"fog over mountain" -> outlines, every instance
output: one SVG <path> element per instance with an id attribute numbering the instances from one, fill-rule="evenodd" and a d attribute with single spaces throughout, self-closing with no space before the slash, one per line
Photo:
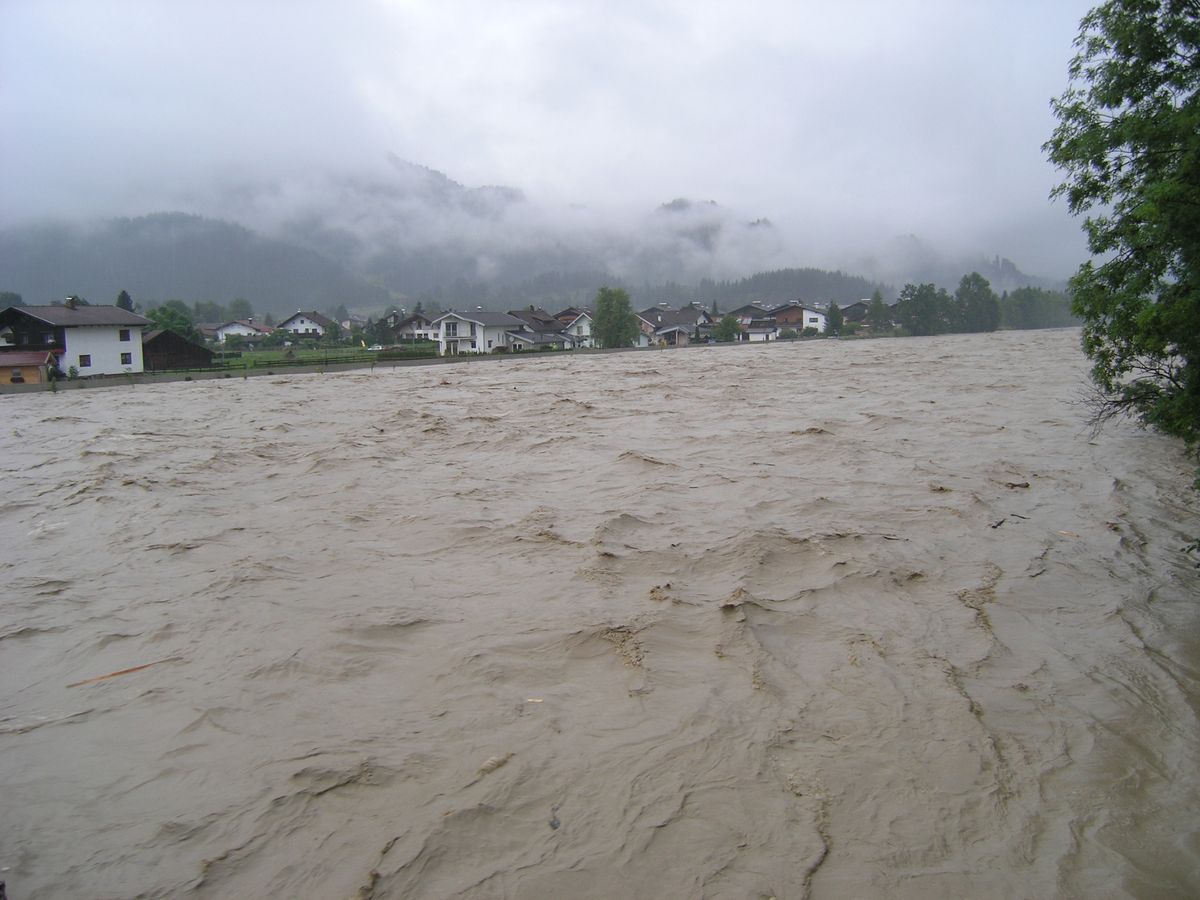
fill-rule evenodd
<path id="1" fill-rule="evenodd" d="M 677 198 L 618 221 L 583 208 L 547 209 L 532 201 L 517 187 L 465 187 L 440 172 L 392 158 L 386 172 L 371 176 L 330 174 L 301 182 L 244 182 L 191 200 L 193 210 L 81 222 L 43 222 L 0 229 L 0 271 L 4 286 L 37 303 L 75 293 L 105 303 L 124 289 L 143 302 L 249 299 L 260 312 L 285 312 L 299 307 L 329 309 L 339 305 L 368 312 L 425 298 L 447 305 L 513 306 L 535 301 L 551 305 L 586 301 L 601 283 L 630 286 L 640 302 L 684 301 L 701 296 L 693 287 L 704 281 L 733 281 L 761 272 L 797 266 L 787 235 L 765 218 L 747 218 L 715 202 Z M 951 287 L 966 270 L 982 271 L 1001 289 L 1043 282 L 998 259 L 947 259 L 913 236 L 897 240 L 843 268 L 881 286 L 931 280 Z M 858 300 L 848 286 L 806 281 L 822 293 L 803 300 Z M 864 283 L 857 292 L 869 292 L 876 285 Z"/>
<path id="2" fill-rule="evenodd" d="M 135 291 L 138 253 L 111 245 L 109 263 L 85 246 L 89 236 L 122 232 L 112 221 L 181 213 L 220 223 L 245 239 L 237 268 L 172 284 L 163 260 L 145 261 L 144 295 L 209 290 L 277 297 L 307 296 L 297 279 L 281 271 L 275 288 L 259 254 L 308 262 L 308 284 L 358 302 L 467 284 L 502 286 L 554 273 L 587 272 L 633 285 L 735 278 L 788 266 L 843 270 L 894 286 L 908 280 L 956 281 L 963 272 L 989 265 L 1001 278 L 1037 276 L 1057 283 L 1086 257 L 1079 225 L 1046 198 L 1057 177 L 1039 149 L 1053 127 L 1048 100 L 1065 89 L 1070 46 L 1088 0 L 1058 4 L 857 1 L 840 5 L 759 1 L 734 8 L 665 2 L 400 3 L 383 0 L 346 9 L 326 3 L 15 2 L 0 5 L 1 113 L 10 134 L 0 206 L 0 287 L 40 299 L 67 291 L 107 298 L 113 285 Z M 30 227 L 71 238 L 39 255 L 46 263 L 35 277 Z"/>

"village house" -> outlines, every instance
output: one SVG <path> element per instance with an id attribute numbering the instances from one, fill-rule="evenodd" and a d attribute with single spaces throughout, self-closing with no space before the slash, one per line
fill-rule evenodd
<path id="1" fill-rule="evenodd" d="M 788 327 L 800 332 L 805 328 L 814 328 L 820 333 L 824 333 L 826 326 L 826 316 L 824 312 L 817 309 L 813 306 L 795 300 L 772 309 L 770 314 L 780 328 Z"/>
<path id="2" fill-rule="evenodd" d="M 247 339 L 262 338 L 269 336 L 274 329 L 253 321 L 253 319 L 236 320 L 218 325 L 213 331 L 212 339 L 224 344 L 229 336 L 239 336 Z"/>
<path id="3" fill-rule="evenodd" d="M 502 347 L 507 351 L 510 346 L 508 331 L 526 331 L 525 321 L 505 313 L 478 310 L 470 313 L 449 312 L 433 321 L 439 356 L 473 353 L 491 353 Z"/>
<path id="4" fill-rule="evenodd" d="M 17 350 L 52 349 L 57 351 L 60 367 L 68 370 L 74 368 L 80 376 L 138 373 L 143 371 L 141 331 L 150 323 L 143 317 L 111 305 L 67 305 L 58 306 L 38 306 L 10 307 L 0 312 L 0 328 L 8 333 L 9 341 Z"/>
<path id="5" fill-rule="evenodd" d="M 526 308 L 508 310 L 508 315 L 521 319 L 529 330 L 546 334 L 562 332 L 563 324 L 555 317 L 543 309 L 531 305 Z"/>
<path id="6" fill-rule="evenodd" d="M 393 335 L 393 340 L 399 342 L 436 341 L 436 329 L 431 318 L 421 313 L 414 313 L 405 317 L 400 313 L 396 312 L 390 314 L 383 319 L 383 323 Z"/>
<path id="7" fill-rule="evenodd" d="M 563 326 L 567 326 L 579 318 L 579 316 L 586 313 L 590 317 L 592 313 L 591 309 L 587 307 L 578 307 L 570 306 L 554 314 L 554 318 L 558 320 Z"/>
<path id="8" fill-rule="evenodd" d="M 703 338 L 711 334 L 712 318 L 708 311 L 698 304 L 690 303 L 679 309 L 674 309 L 664 303 L 636 313 L 639 323 L 639 328 L 650 343 L 655 343 L 665 346 L 685 346 L 697 336 Z"/>
<path id="9" fill-rule="evenodd" d="M 739 327 L 737 340 L 741 342 L 764 342 L 778 339 L 780 326 L 769 310 L 761 304 L 755 302 L 738 308 L 726 314 L 732 316 L 737 320 Z"/>
<path id="10" fill-rule="evenodd" d="M 551 315 L 543 309 L 531 306 L 524 309 L 509 310 L 508 314 L 523 321 L 526 327 L 522 330 L 508 332 L 510 349 L 517 351 L 533 349 L 573 349 L 579 346 L 591 346 L 590 317 L 586 317 L 586 326 L 579 320 L 587 315 L 583 314 L 575 319 L 578 335 L 572 334 L 568 327 L 556 316 Z"/>
<path id="11" fill-rule="evenodd" d="M 592 331 L 592 315 L 585 310 L 580 312 L 564 325 L 563 332 L 569 336 L 576 347 L 585 348 L 593 348 Z"/>
<path id="12" fill-rule="evenodd" d="M 865 298 L 857 301 L 841 309 L 845 323 L 862 323 L 866 321 L 872 302 L 872 298 Z M 890 306 L 888 306 L 889 315 L 892 310 Z"/>
<path id="13" fill-rule="evenodd" d="M 277 330 L 287 330 L 300 337 L 318 338 L 328 333 L 340 334 L 340 326 L 335 322 L 315 311 L 296 311 L 298 312 L 282 322 L 277 326 Z"/>
<path id="14" fill-rule="evenodd" d="M 515 352 L 547 349 L 560 350 L 574 347 L 570 337 L 559 332 L 540 332 L 524 329 L 526 330 L 514 330 L 506 332 L 509 348 Z"/>

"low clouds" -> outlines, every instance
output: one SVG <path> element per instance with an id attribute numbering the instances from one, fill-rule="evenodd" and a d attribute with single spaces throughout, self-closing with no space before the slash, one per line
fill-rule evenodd
<path id="1" fill-rule="evenodd" d="M 433 167 L 468 185 L 510 184 L 547 210 L 582 205 L 598 215 L 640 216 L 675 196 L 713 200 L 747 218 L 770 217 L 799 264 L 849 260 L 876 241 L 911 232 L 949 249 L 1009 255 L 1028 270 L 1062 276 L 1083 258 L 1078 224 L 1045 198 L 1056 177 L 1039 150 L 1052 127 L 1048 101 L 1066 87 L 1066 65 L 1085 2 L 763 3 L 383 2 L 345 6 L 328 3 L 96 3 L 11 0 L 0 8 L 1 113 L 7 136 L 3 205 L 9 219 L 59 215 L 134 214 L 173 207 L 215 213 L 236 184 L 302 184 L 330 174 L 387 172 L 389 153 Z"/>

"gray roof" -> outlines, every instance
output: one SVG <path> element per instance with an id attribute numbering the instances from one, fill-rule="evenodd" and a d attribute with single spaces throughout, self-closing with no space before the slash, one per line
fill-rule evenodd
<path id="1" fill-rule="evenodd" d="M 99 306 L 78 306 L 74 308 L 63 306 L 34 306 L 10 307 L 4 311 L 5 318 L 9 318 L 13 313 L 24 314 L 55 327 L 98 326 L 123 326 L 140 327 L 150 324 L 146 318 L 115 306 L 103 305 Z"/>
<path id="2" fill-rule="evenodd" d="M 484 326 L 493 327 L 516 328 L 524 327 L 526 323 L 516 317 L 503 313 L 488 311 L 460 312 L 454 311 L 439 317 L 436 321 L 452 316 Z"/>
<path id="3" fill-rule="evenodd" d="M 297 312 L 281 322 L 279 328 L 285 327 L 287 323 L 300 316 L 306 317 L 324 329 L 329 330 L 340 330 L 341 326 L 319 312 L 298 310 Z"/>
<path id="4" fill-rule="evenodd" d="M 652 307 L 637 313 L 638 316 L 659 329 L 674 326 L 682 326 L 693 330 L 698 324 L 711 321 L 711 317 L 706 310 L 689 305 L 679 310 Z"/>
<path id="5" fill-rule="evenodd" d="M 560 332 L 528 331 L 510 331 L 508 333 L 512 338 L 536 345 L 543 344 L 554 344 L 567 342 L 571 342 L 570 336 L 564 334 Z"/>
<path id="6" fill-rule="evenodd" d="M 517 309 L 509 310 L 508 314 L 522 320 L 529 326 L 531 330 L 545 332 L 560 331 L 565 325 L 540 307 L 533 309 Z"/>

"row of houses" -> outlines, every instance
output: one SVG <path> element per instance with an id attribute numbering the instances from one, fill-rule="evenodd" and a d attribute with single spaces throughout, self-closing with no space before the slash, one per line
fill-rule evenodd
<path id="1" fill-rule="evenodd" d="M 417 314 L 394 313 L 383 320 L 397 342 L 435 341 L 440 355 L 479 354 L 547 349 L 593 348 L 593 311 L 585 307 L 570 307 L 553 314 L 535 306 L 503 313 L 478 309 L 474 311 L 453 311 L 434 317 Z M 635 313 L 639 331 L 636 346 L 684 346 L 697 341 L 711 341 L 717 320 L 715 315 L 696 302 L 676 309 L 664 303 Z M 827 328 L 826 310 L 796 301 L 772 307 L 752 303 L 726 314 L 734 316 L 739 326 L 737 341 L 758 342 L 777 340 L 788 328 L 800 333 L 808 327 L 822 334 Z M 845 315 L 849 322 L 865 317 L 869 300 L 847 306 Z"/>
<path id="2" fill-rule="evenodd" d="M 0 311 L 0 384 L 45 382 L 54 367 L 64 372 L 74 369 L 80 377 L 137 373 L 175 368 L 204 368 L 212 365 L 213 350 L 191 342 L 169 330 L 153 329 L 149 319 L 115 306 L 67 304 L 60 305 L 11 307 Z M 281 328 L 299 337 L 320 337 L 338 325 L 317 312 L 299 311 L 273 329 L 250 320 L 223 323 L 201 330 L 205 335 L 222 344 L 232 334 L 261 338 Z"/>
<path id="3" fill-rule="evenodd" d="M 155 369 L 211 366 L 212 350 L 192 344 L 170 331 L 151 330 L 146 318 L 114 306 L 67 305 L 10 307 L 0 312 L 0 383 L 44 380 L 51 365 L 85 376 L 136 373 Z M 593 312 L 585 307 L 569 307 L 554 314 L 532 306 L 503 313 L 478 309 L 471 312 L 452 311 L 435 317 L 393 314 L 383 320 L 397 342 L 428 341 L 437 343 L 439 355 L 478 354 L 593 348 Z M 639 331 L 636 346 L 684 346 L 692 342 L 710 340 L 716 324 L 714 314 L 694 302 L 678 309 L 662 304 L 635 313 Z M 738 340 L 751 342 L 776 341 L 785 329 L 826 331 L 826 311 L 798 301 L 770 308 L 752 303 L 731 312 L 739 324 Z M 283 328 L 299 337 L 320 337 L 340 326 L 317 312 L 299 311 L 273 329 L 245 319 L 211 327 L 212 339 L 223 343 L 230 336 L 261 337 Z M 868 301 L 861 301 L 843 311 L 847 321 L 865 316 Z"/>
<path id="4" fill-rule="evenodd" d="M 250 341 L 263 338 L 281 330 L 290 332 L 299 338 L 320 338 L 330 332 L 340 333 L 342 329 L 338 323 L 315 311 L 299 311 L 275 326 L 268 326 L 253 319 L 235 320 L 222 323 L 203 323 L 196 327 L 206 339 L 224 344 L 230 336 L 238 336 Z"/>

